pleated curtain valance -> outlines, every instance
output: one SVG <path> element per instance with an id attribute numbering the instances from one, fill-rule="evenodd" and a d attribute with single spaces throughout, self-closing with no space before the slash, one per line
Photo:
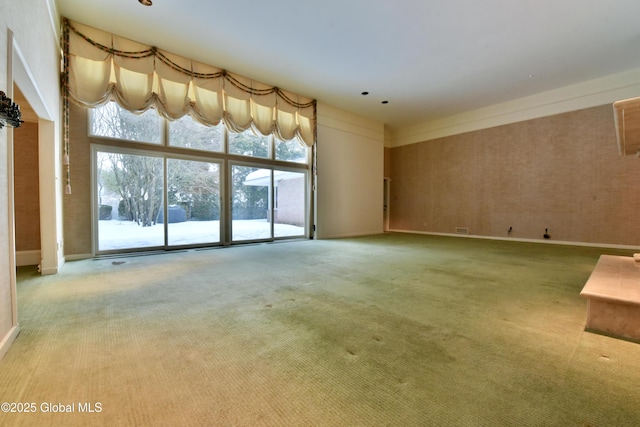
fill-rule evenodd
<path id="1" fill-rule="evenodd" d="M 165 118 L 173 121 L 189 113 L 198 122 L 208 125 L 217 125 L 222 121 L 231 131 L 241 132 L 250 128 L 265 136 L 272 134 L 283 140 L 297 139 L 300 143 L 310 147 L 315 143 L 316 105 L 315 101 L 278 88 L 266 85 L 212 66 L 169 53 L 156 47 L 146 45 L 65 19 L 63 31 L 64 69 L 64 91 L 71 101 L 86 107 L 100 106 L 113 99 L 126 109 L 135 112 L 141 112 L 153 107 Z"/>

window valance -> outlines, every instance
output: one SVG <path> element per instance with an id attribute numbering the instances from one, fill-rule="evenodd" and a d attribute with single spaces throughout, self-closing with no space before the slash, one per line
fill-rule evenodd
<path id="1" fill-rule="evenodd" d="M 85 107 L 100 106 L 113 99 L 126 109 L 135 112 L 142 112 L 153 106 L 165 119 L 174 120 L 190 113 L 195 120 L 207 125 L 216 125 L 222 120 L 231 131 L 240 132 L 251 128 L 263 135 L 274 134 L 282 140 L 298 139 L 303 145 L 312 146 L 315 140 L 316 114 L 315 101 L 275 87 L 269 86 L 215 67 L 198 62 L 106 32 L 64 19 L 63 37 L 64 63 L 64 90 L 69 99 Z"/>

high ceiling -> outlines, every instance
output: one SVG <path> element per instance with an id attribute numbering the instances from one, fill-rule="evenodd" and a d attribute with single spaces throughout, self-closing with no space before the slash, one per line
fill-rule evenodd
<path id="1" fill-rule="evenodd" d="M 153 6 L 143 6 L 136 0 L 56 0 L 61 16 L 261 81 L 382 122 L 393 129 L 417 124 L 620 72 L 640 68 L 640 0 L 446 0 L 269 0 L 153 0 Z"/>

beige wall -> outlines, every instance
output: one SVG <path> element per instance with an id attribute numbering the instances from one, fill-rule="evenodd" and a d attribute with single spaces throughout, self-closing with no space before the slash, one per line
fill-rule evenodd
<path id="1" fill-rule="evenodd" d="M 38 124 L 25 122 L 18 131 L 14 132 L 14 184 L 15 194 L 14 198 L 15 220 L 15 233 L 16 251 L 40 251 L 40 219 L 39 186 Z"/>
<path id="2" fill-rule="evenodd" d="M 383 170 L 385 179 L 386 178 L 390 178 L 391 174 L 391 150 L 389 147 L 385 147 L 384 150 L 384 166 Z"/>
<path id="3" fill-rule="evenodd" d="M 640 160 L 633 157 L 623 157 L 618 154 L 611 104 L 432 140 L 391 149 L 390 159 L 391 179 L 390 229 L 456 234 L 456 227 L 468 228 L 469 234 L 503 238 L 542 239 L 546 228 L 553 241 L 640 246 L 640 192 L 636 186 L 640 179 Z"/>
<path id="4" fill-rule="evenodd" d="M 81 258 L 92 255 L 91 226 L 91 140 L 88 136 L 88 127 L 87 110 L 71 103 L 70 108 L 70 162 L 71 178 L 73 191 L 71 195 L 64 194 L 64 214 L 63 214 L 65 249 L 65 256 L 73 255 Z"/>
<path id="5" fill-rule="evenodd" d="M 330 238 L 383 233 L 383 182 L 384 152 L 384 128 L 382 124 L 358 116 L 320 103 L 318 109 L 317 152 L 316 234 L 317 238 Z"/>

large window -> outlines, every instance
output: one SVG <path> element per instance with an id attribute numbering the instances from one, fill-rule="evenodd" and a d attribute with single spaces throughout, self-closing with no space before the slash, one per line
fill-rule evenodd
<path id="1" fill-rule="evenodd" d="M 93 147 L 95 216 L 95 253 L 101 253 L 181 247 L 194 247 L 308 236 L 309 149 L 293 141 L 279 141 L 272 136 L 256 135 L 251 129 L 241 133 L 228 132 L 223 124 L 216 126 L 205 126 L 186 116 L 176 121 L 166 121 L 152 110 L 140 115 L 129 113 L 112 102 L 105 106 L 91 110 L 89 127 L 91 135 L 102 139 Z"/>

